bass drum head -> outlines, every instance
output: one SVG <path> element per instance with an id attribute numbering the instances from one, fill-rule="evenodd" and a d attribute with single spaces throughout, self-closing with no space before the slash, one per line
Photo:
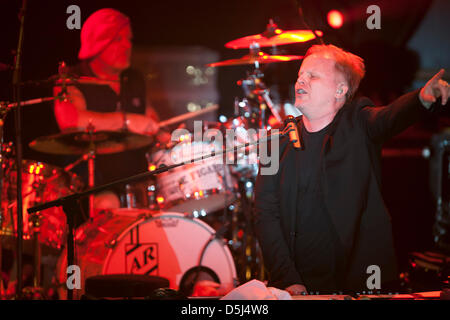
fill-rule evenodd
<path id="1" fill-rule="evenodd" d="M 77 259 L 75 263 L 80 266 L 81 276 L 81 292 L 74 293 L 75 297 L 84 293 L 84 280 L 91 276 L 105 274 L 143 274 L 154 275 L 166 278 L 170 281 L 170 288 L 185 291 L 192 287 L 194 279 L 201 280 L 205 279 L 205 275 L 213 281 L 219 282 L 226 291 L 232 290 L 236 285 L 237 278 L 234 262 L 230 251 L 223 240 L 214 238 L 215 231 L 203 221 L 186 217 L 181 213 L 159 213 L 148 218 L 133 219 L 129 216 L 123 216 L 116 214 L 81 227 L 76 234 Z M 64 298 L 66 294 L 66 251 L 64 251 L 58 264 L 59 283 L 61 284 L 60 297 Z"/>

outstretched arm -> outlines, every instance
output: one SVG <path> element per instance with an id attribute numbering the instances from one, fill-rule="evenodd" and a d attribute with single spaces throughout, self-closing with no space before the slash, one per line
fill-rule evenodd
<path id="1" fill-rule="evenodd" d="M 432 77 L 422 89 L 405 94 L 386 106 L 380 107 L 366 107 L 361 110 L 360 115 L 361 124 L 366 127 L 368 135 L 372 140 L 376 141 L 383 142 L 404 130 L 415 122 L 421 119 L 421 117 L 439 97 L 442 97 L 442 104 L 447 104 L 450 91 L 448 84 L 441 79 L 444 71 L 443 69 Z"/>

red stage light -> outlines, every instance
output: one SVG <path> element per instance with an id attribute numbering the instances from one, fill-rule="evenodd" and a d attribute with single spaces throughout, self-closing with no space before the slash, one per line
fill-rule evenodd
<path id="1" fill-rule="evenodd" d="M 342 13 L 340 11 L 336 10 L 332 10 L 328 12 L 327 17 L 328 24 L 333 28 L 337 29 L 341 27 L 343 27 L 342 26 L 344 22 L 344 17 Z"/>

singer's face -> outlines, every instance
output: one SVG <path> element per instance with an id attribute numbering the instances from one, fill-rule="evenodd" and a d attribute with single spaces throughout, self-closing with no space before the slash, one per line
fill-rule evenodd
<path id="1" fill-rule="evenodd" d="M 321 117 L 337 111 L 336 108 L 336 94 L 339 82 L 342 77 L 335 67 L 335 62 L 331 57 L 324 54 L 313 54 L 304 59 L 299 71 L 297 81 L 295 85 L 295 106 L 307 117 L 311 119 Z"/>
<path id="2" fill-rule="evenodd" d="M 132 46 L 132 32 L 130 26 L 126 26 L 119 32 L 114 40 L 100 53 L 98 58 L 106 65 L 111 68 L 119 72 L 125 70 L 130 66 L 130 62 Z"/>

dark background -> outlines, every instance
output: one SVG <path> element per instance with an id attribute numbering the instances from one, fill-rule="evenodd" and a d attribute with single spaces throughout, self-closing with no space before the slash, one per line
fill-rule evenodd
<path id="1" fill-rule="evenodd" d="M 315 28 L 324 31 L 324 43 L 332 43 L 362 56 L 366 60 L 367 74 L 361 84 L 360 93 L 370 97 L 378 104 L 385 104 L 407 91 L 419 86 L 441 67 L 450 67 L 438 61 L 426 60 L 426 53 L 412 49 L 407 45 L 418 32 L 433 5 L 442 5 L 445 1 L 413 0 L 379 1 L 325 1 L 265 0 L 189 1 L 65 1 L 29 1 L 26 16 L 22 77 L 24 81 L 45 79 L 57 73 L 58 63 L 63 60 L 70 65 L 76 63 L 79 46 L 80 31 L 66 29 L 66 8 L 73 4 L 80 6 L 82 23 L 92 13 L 100 8 L 111 7 L 120 10 L 131 18 L 136 48 L 167 47 L 187 48 L 198 47 L 217 52 L 220 60 L 242 57 L 246 50 L 231 50 L 224 47 L 226 42 L 248 35 L 262 33 L 271 17 L 284 30 Z M 432 244 L 431 230 L 434 220 L 435 201 L 429 187 L 429 161 L 420 156 L 420 150 L 429 146 L 431 136 L 448 126 L 448 112 L 439 119 L 435 116 L 428 117 L 385 146 L 389 150 L 401 153 L 387 153 L 383 160 L 384 197 L 393 218 L 394 233 L 401 266 L 405 269 L 408 252 L 430 248 Z M 59 165 L 61 158 L 37 153 L 27 147 L 28 143 L 38 137 L 56 133 L 58 129 L 52 111 L 52 103 L 46 103 L 26 108 L 23 113 L 23 131 L 24 157 Z M 0 16 L 0 62 L 13 66 L 13 52 L 16 48 L 19 31 L 18 13 L 22 1 L 3 2 Z M 219 96 L 220 114 L 231 115 L 234 97 L 242 97 L 242 92 L 235 82 L 244 77 L 249 67 L 226 67 L 218 69 L 216 85 Z M 291 92 L 300 64 L 299 60 L 282 64 L 270 65 L 265 69 L 266 83 L 276 89 L 282 102 L 294 101 Z M 446 42 L 424 48 L 433 51 L 442 50 L 442 55 L 448 55 L 448 28 L 434 27 L 419 34 L 426 39 L 442 39 Z M 375 3 L 381 7 L 382 30 L 368 30 L 366 26 L 366 7 Z M 12 101 L 12 70 L 0 72 L 0 101 Z M 326 13 L 332 9 L 338 9 L 345 13 L 346 22 L 340 30 L 334 30 L 327 25 Z M 51 96 L 51 87 L 27 85 L 22 88 L 23 99 Z M 313 41 L 303 44 L 288 45 L 277 48 L 284 54 L 304 54 L 310 45 L 317 42 Z M 15 134 L 11 113 L 5 124 L 5 140 L 14 140 Z M 448 12 L 443 9 L 434 9 L 438 14 L 438 22 L 448 24 Z M 415 154 L 406 155 L 400 151 L 415 149 Z M 164 110 L 159 110 L 165 119 Z"/>

